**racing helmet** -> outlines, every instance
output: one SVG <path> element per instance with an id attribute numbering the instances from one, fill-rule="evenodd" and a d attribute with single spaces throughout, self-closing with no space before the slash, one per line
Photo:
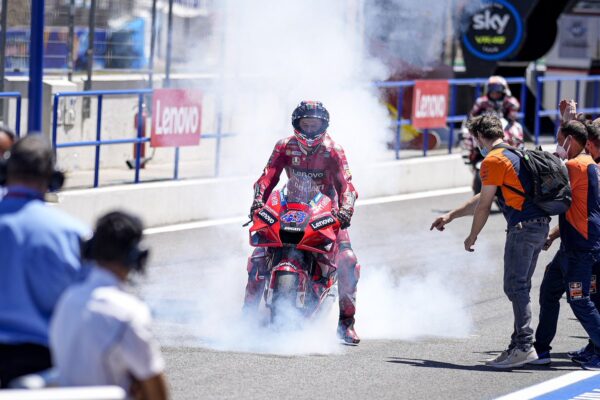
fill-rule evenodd
<path id="1" fill-rule="evenodd" d="M 511 96 L 510 89 L 505 79 L 501 76 L 491 76 L 486 83 L 485 88 L 485 94 L 490 100 L 495 101 L 503 101 L 506 96 Z M 500 98 L 496 99 L 492 99 L 488 96 L 493 92 L 496 92 L 501 94 Z"/>
<path id="2" fill-rule="evenodd" d="M 320 101 L 302 101 L 295 109 L 292 114 L 292 124 L 294 128 L 294 134 L 300 144 L 308 148 L 315 147 L 321 143 L 328 127 L 329 121 L 329 113 Z M 315 118 L 322 121 L 321 127 L 315 131 L 309 132 L 303 131 L 300 126 L 300 120 L 304 118 Z"/>

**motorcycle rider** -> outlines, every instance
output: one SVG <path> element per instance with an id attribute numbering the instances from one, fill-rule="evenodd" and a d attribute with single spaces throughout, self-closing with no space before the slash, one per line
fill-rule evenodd
<path id="1" fill-rule="evenodd" d="M 327 195 L 333 200 L 335 216 L 341 224 L 335 248 L 323 257 L 319 257 L 318 262 L 327 264 L 326 268 L 333 270 L 337 269 L 340 311 L 337 335 L 347 343 L 357 344 L 360 340 L 354 328 L 357 284 L 360 273 L 360 266 L 352 249 L 348 231 L 353 213 L 355 201 L 358 195 L 351 181 L 352 177 L 345 154 L 341 146 L 333 141 L 328 134 L 329 113 L 320 101 L 302 101 L 293 112 L 292 119 L 294 134 L 277 142 L 263 173 L 254 186 L 254 199 L 250 211 L 250 217 L 262 207 L 279 181 L 280 174 L 284 168 L 288 177 L 296 176 L 312 178 L 323 194 Z M 256 310 L 263 292 L 271 253 L 265 248 L 258 247 L 254 250 L 247 263 L 248 278 L 244 303 L 244 312 L 250 312 Z"/>
<path id="2" fill-rule="evenodd" d="M 503 120 L 504 140 L 509 145 L 520 148 L 523 147 L 523 130 L 521 125 L 516 121 L 520 106 L 519 101 L 513 96 L 505 79 L 501 76 L 491 76 L 486 83 L 484 87 L 484 95 L 476 99 L 469 115 L 470 118 L 485 114 L 494 114 L 506 121 L 506 124 Z M 463 132 L 463 147 L 466 152 L 465 159 L 465 163 L 470 164 L 473 168 L 475 174 L 473 184 L 473 190 L 475 195 L 481 191 L 481 181 L 479 175 L 479 166 L 483 158 L 470 132 L 466 128 Z"/>
<path id="3" fill-rule="evenodd" d="M 518 112 L 520 108 L 520 103 L 512 94 L 506 80 L 501 76 L 496 75 L 489 78 L 484 88 L 484 95 L 476 99 L 475 103 L 470 113 L 470 117 L 473 117 L 492 112 L 496 113 L 499 117 L 504 118 L 510 123 L 516 121 Z"/>

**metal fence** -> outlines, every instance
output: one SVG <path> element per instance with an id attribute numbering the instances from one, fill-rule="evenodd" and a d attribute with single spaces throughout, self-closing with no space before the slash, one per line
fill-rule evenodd
<path id="1" fill-rule="evenodd" d="M 132 144 L 136 145 L 134 183 L 140 182 L 141 154 L 141 147 L 150 140 L 141 129 L 145 126 L 143 113 L 138 112 L 137 135 L 133 138 L 114 139 L 108 140 L 102 138 L 102 109 L 105 96 L 137 96 L 137 110 L 141 110 L 145 98 L 153 93 L 153 89 L 137 89 L 135 90 L 110 90 L 55 93 L 52 114 L 52 142 L 55 149 L 91 146 L 95 147 L 93 187 L 99 187 L 101 147 L 105 145 Z M 600 115 L 600 75 L 592 76 L 553 76 L 537 77 L 535 108 L 529 111 L 534 113 L 534 133 L 535 143 L 538 144 L 542 128 L 542 118 L 552 117 L 555 129 L 560 122 L 560 114 L 557 108 L 561 96 L 571 97 L 583 105 L 577 111 L 594 115 Z M 59 99 L 62 97 L 95 97 L 97 101 L 96 134 L 95 140 L 63 143 L 58 143 Z M 487 79 L 480 78 L 476 79 L 449 79 L 448 128 L 447 152 L 452 153 L 457 137 L 456 133 L 457 125 L 467 118 L 467 112 L 457 112 L 458 88 L 466 86 L 470 87 L 472 103 L 481 95 Z M 402 149 L 401 132 L 403 126 L 411 124 L 411 118 L 404 118 L 402 112 L 407 96 L 407 91 L 413 88 L 415 81 L 398 81 L 394 82 L 376 82 L 375 86 L 382 89 L 397 90 L 397 116 L 394 122 L 394 146 L 395 158 L 399 160 Z M 216 133 L 202 133 L 202 138 L 217 140 L 215 155 L 215 176 L 219 174 L 221 146 L 221 140 L 234 134 L 221 132 L 221 125 L 217 122 Z M 526 104 L 527 81 L 522 77 L 506 78 L 509 84 L 520 85 L 520 94 L 521 109 L 518 115 L 519 120 L 523 121 L 527 113 Z M 0 93 L 0 98 L 14 98 L 16 102 L 15 131 L 20 134 L 21 104 L 21 94 L 17 92 Z M 423 155 L 427 156 L 429 131 L 424 129 Z M 176 150 L 174 164 L 174 179 L 178 179 L 179 158 Z M 554 102 L 549 96 L 550 90 L 547 86 L 548 82 L 556 85 Z M 554 106 L 543 109 L 544 100 Z M 565 91 L 565 83 L 570 83 L 570 87 Z M 545 130 L 550 131 L 547 125 Z M 217 121 L 222 120 L 218 116 Z"/>
<path id="2" fill-rule="evenodd" d="M 448 126 L 449 132 L 448 149 L 448 153 L 452 153 L 455 141 L 455 135 L 456 125 L 459 124 L 468 117 L 467 113 L 457 114 L 457 88 L 461 86 L 470 86 L 473 88 L 472 95 L 472 105 L 482 93 L 482 88 L 488 80 L 485 78 L 478 78 L 474 79 L 448 79 L 449 87 Z M 409 81 L 378 82 L 374 85 L 379 88 L 397 89 L 397 102 L 396 106 L 398 111 L 396 121 L 394 121 L 395 127 L 394 149 L 396 159 L 400 159 L 400 152 L 402 148 L 401 135 L 402 127 L 411 124 L 411 118 L 405 119 L 402 112 L 404 105 L 406 90 L 412 90 L 415 84 L 415 80 Z M 520 96 L 521 109 L 517 116 L 522 123 L 525 115 L 526 95 L 527 88 L 525 78 L 517 77 L 506 79 L 509 84 L 516 84 L 520 85 Z M 423 155 L 427 157 L 428 146 L 429 130 L 423 130 L 424 137 L 423 144 Z"/>
<path id="3" fill-rule="evenodd" d="M 136 164 L 134 168 L 135 172 L 133 183 L 140 183 L 141 156 L 141 146 L 151 140 L 142 130 L 145 125 L 143 119 L 143 112 L 137 112 L 137 133 L 135 138 L 115 139 L 108 140 L 102 139 L 102 109 L 105 96 L 136 96 L 138 100 L 137 110 L 143 110 L 144 97 L 153 94 L 153 89 L 137 89 L 135 90 L 106 90 L 94 91 L 66 92 L 56 93 L 54 97 L 52 117 L 52 142 L 54 149 L 93 146 L 95 147 L 93 187 L 98 187 L 99 183 L 101 146 L 105 145 L 126 144 L 135 144 L 136 148 L 134 160 Z M 97 102 L 96 136 L 95 140 L 63 143 L 58 143 L 58 127 L 59 99 L 62 97 L 96 97 Z M 215 176 L 219 175 L 219 168 L 221 145 L 221 139 L 234 135 L 231 133 L 222 133 L 219 124 L 215 133 L 202 133 L 201 138 L 206 139 L 216 139 L 217 143 L 215 151 Z M 174 179 L 178 179 L 179 159 L 179 154 L 176 150 L 174 164 Z"/>
<path id="4" fill-rule="evenodd" d="M 539 145 L 539 140 L 542 118 L 547 117 L 554 118 L 554 132 L 557 132 L 560 121 L 560 113 L 558 108 L 553 108 L 543 109 L 542 103 L 546 93 L 546 83 L 555 82 L 555 95 L 553 104 L 557 107 L 564 91 L 565 84 L 571 82 L 573 87 L 569 88 L 571 96 L 578 104 L 583 104 L 583 107 L 578 107 L 578 112 L 586 114 L 592 114 L 592 118 L 600 114 L 599 99 L 599 93 L 600 75 L 591 75 L 589 76 L 551 76 L 537 77 L 536 82 L 536 91 L 535 122 L 534 129 L 535 143 Z M 582 83 L 586 84 L 585 92 L 584 96 L 582 96 Z M 588 106 L 591 101 L 591 107 Z"/>

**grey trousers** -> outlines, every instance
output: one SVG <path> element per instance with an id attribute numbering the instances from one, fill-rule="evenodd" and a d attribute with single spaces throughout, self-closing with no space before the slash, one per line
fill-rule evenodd
<path id="1" fill-rule="evenodd" d="M 531 279 L 534 272 L 539 254 L 547 238 L 550 225 L 546 222 L 524 223 L 508 228 L 505 247 L 504 260 L 504 292 L 512 304 L 514 316 L 514 327 L 509 348 L 517 347 L 526 351 L 530 349 L 533 343 L 534 337 L 531 325 L 531 301 L 530 297 Z"/>

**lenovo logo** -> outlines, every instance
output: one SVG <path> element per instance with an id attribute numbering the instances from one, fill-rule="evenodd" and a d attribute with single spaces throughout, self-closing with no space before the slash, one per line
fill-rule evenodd
<path id="1" fill-rule="evenodd" d="M 313 230 L 317 230 L 322 229 L 331 225 L 335 224 L 335 219 L 331 216 L 327 216 L 329 217 L 324 217 L 314 221 L 310 223 L 311 227 Z"/>
<path id="2" fill-rule="evenodd" d="M 276 223 L 276 218 L 266 210 L 263 209 L 259 211 L 258 216 L 258 217 L 270 226 Z"/>

